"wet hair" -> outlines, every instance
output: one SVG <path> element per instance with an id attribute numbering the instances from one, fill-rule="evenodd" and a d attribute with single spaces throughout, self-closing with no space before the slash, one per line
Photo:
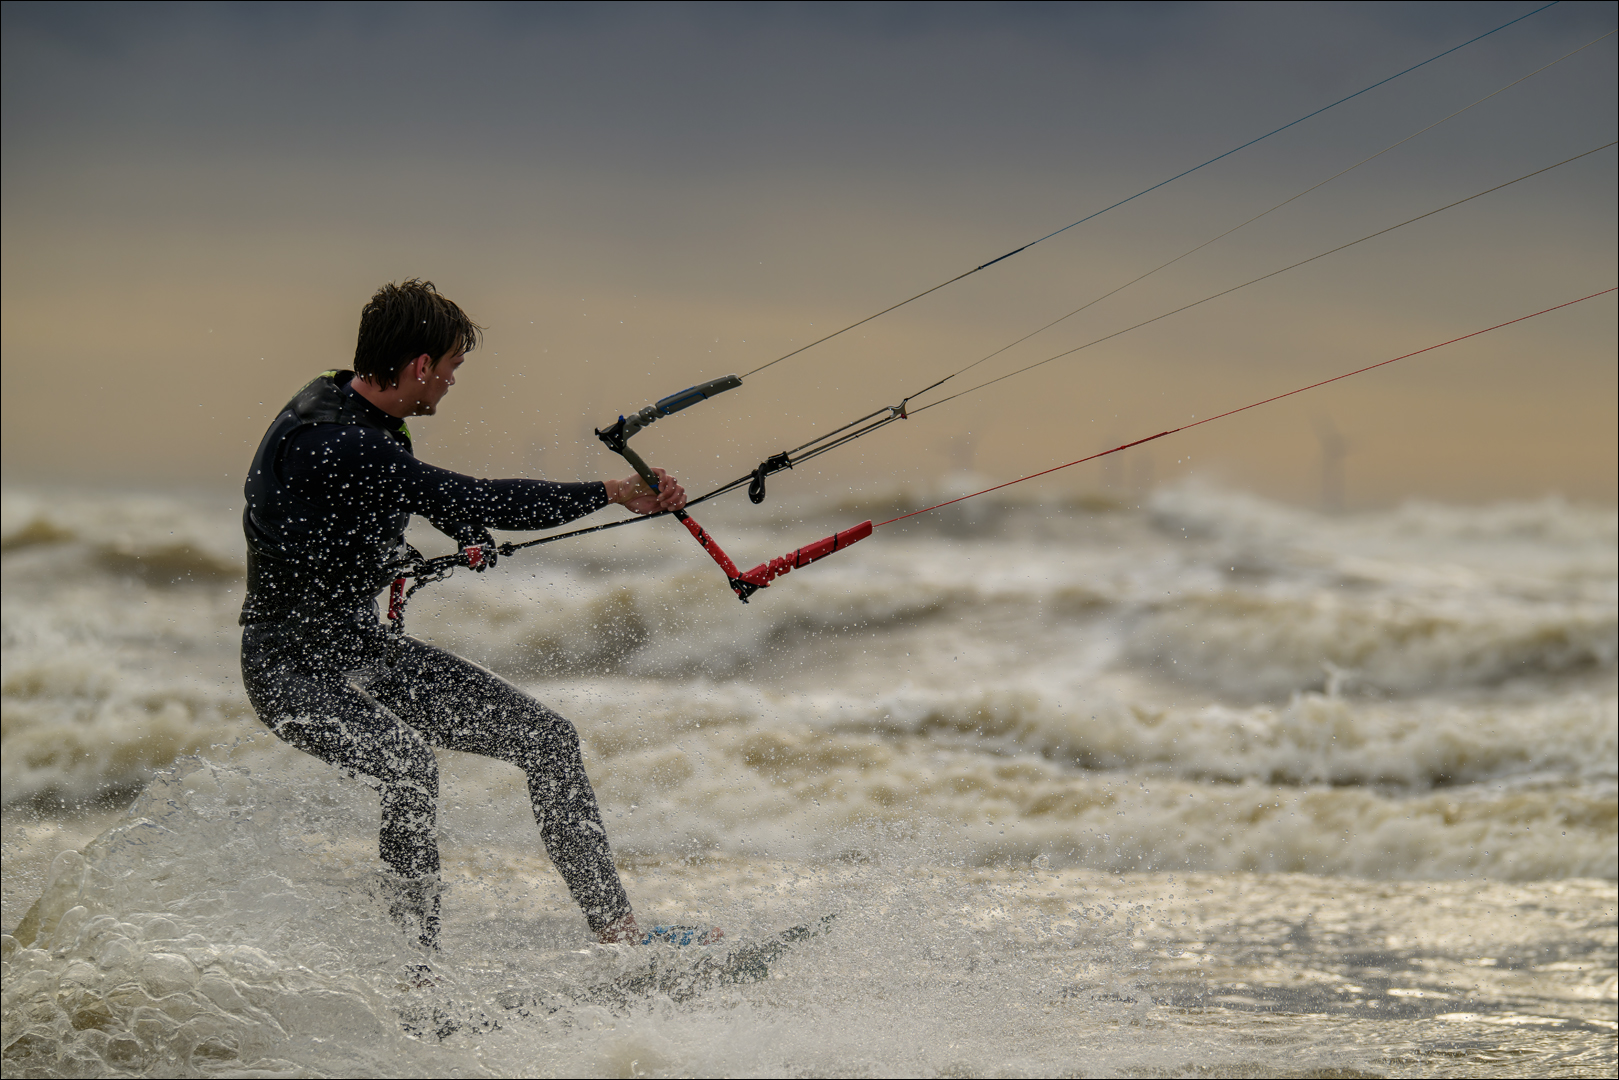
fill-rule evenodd
<path id="1" fill-rule="evenodd" d="M 436 362 L 452 352 L 471 352 L 481 340 L 482 327 L 472 321 L 456 304 L 439 294 L 432 282 L 411 278 L 397 284 L 389 283 L 378 290 L 362 310 L 354 363 L 356 375 L 367 378 L 384 387 L 394 387 L 404 366 L 422 354 L 430 355 Z"/>

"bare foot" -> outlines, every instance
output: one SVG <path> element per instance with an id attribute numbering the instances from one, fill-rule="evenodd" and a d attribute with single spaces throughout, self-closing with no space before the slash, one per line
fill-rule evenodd
<path id="1" fill-rule="evenodd" d="M 629 913 L 604 928 L 598 934 L 600 942 L 607 944 L 641 944 L 644 940 L 645 936 L 636 923 L 633 913 Z"/>
<path id="2" fill-rule="evenodd" d="M 599 932 L 598 937 L 601 942 L 607 944 L 646 944 L 653 940 L 682 945 L 710 945 L 724 938 L 724 932 L 719 928 L 705 928 L 686 926 L 657 926 L 649 936 L 640 929 L 632 913 L 610 924 Z"/>

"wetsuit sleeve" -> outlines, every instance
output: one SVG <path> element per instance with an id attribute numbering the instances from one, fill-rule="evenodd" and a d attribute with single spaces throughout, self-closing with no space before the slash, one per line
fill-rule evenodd
<path id="1" fill-rule="evenodd" d="M 449 532 L 456 524 L 475 524 L 507 530 L 539 530 L 564 524 L 608 505 L 605 485 L 600 482 L 568 483 L 523 479 L 479 479 L 409 459 L 413 466 L 404 480 L 404 505 L 410 512 L 422 515 L 443 531 Z"/>
<path id="2" fill-rule="evenodd" d="M 347 425 L 317 425 L 299 432 L 290 440 L 283 471 L 288 484 L 302 496 L 343 516 L 366 517 L 403 513 L 420 514 L 446 533 L 463 524 L 510 530 L 534 530 L 556 527 L 608 505 L 605 486 L 600 482 L 566 483 L 521 479 L 483 480 L 420 462 L 388 433 L 372 428 Z"/>

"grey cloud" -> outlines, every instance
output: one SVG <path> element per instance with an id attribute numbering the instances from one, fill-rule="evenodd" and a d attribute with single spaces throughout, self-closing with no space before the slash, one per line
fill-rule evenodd
<path id="1" fill-rule="evenodd" d="M 1073 160 L 1065 146 L 1099 139 L 1152 148 L 1137 128 L 1150 121 L 1160 141 L 1177 142 L 1251 114 L 1250 131 L 1306 102 L 1319 103 L 1527 9 L 1520 5 L 1216 6 L 1107 4 L 822 4 L 770 5 L 155 5 L 5 5 L 4 112 L 8 150 L 71 152 L 87 147 L 202 155 L 272 153 L 409 159 L 427 154 L 528 159 L 582 155 L 644 167 L 746 169 L 762 163 L 963 166 L 973 160 L 1020 154 L 1034 167 Z M 1547 33 L 1570 37 L 1595 14 L 1573 7 L 1546 12 L 1510 31 L 1513 51 Z M 1494 45 L 1486 42 L 1446 69 L 1468 71 L 1488 62 Z"/>

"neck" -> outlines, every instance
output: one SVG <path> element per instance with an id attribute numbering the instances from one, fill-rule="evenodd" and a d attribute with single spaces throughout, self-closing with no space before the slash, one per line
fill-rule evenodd
<path id="1" fill-rule="evenodd" d="M 390 388 L 383 388 L 369 378 L 356 376 L 351 384 L 359 395 L 385 413 L 399 419 L 405 419 L 416 414 L 418 407 L 416 396 L 406 390 L 403 380 Z"/>

